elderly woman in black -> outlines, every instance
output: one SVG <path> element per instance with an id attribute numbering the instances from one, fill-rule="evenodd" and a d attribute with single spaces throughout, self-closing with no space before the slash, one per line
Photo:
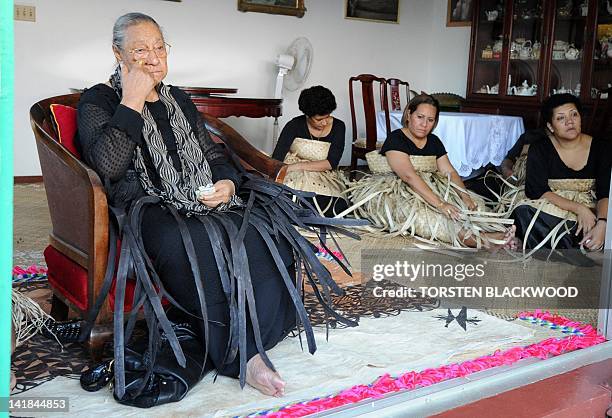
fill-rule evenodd
<path id="1" fill-rule="evenodd" d="M 347 204 L 343 194 L 346 182 L 342 173 L 336 170 L 343 154 L 345 141 L 345 124 L 340 120 L 330 115 L 336 108 L 336 99 L 330 90 L 322 86 L 313 86 L 302 91 L 298 100 L 298 105 L 303 114 L 294 118 L 284 126 L 272 155 L 273 158 L 288 164 L 287 173 L 284 183 L 289 186 L 299 190 L 318 193 L 311 201 L 325 216 L 334 216 L 347 208 Z"/>
<path id="2" fill-rule="evenodd" d="M 611 150 L 607 143 L 582 132 L 581 117 L 581 104 L 578 98 L 570 94 L 557 94 L 549 97 L 542 105 L 542 114 L 549 135 L 531 145 L 528 156 L 524 199 L 519 204 L 513 214 L 517 227 L 517 235 L 524 240 L 523 245 L 525 249 L 548 248 L 568 249 L 581 247 L 593 251 L 602 249 L 604 244 L 608 208 L 611 167 Z"/>
<path id="3" fill-rule="evenodd" d="M 315 350 L 310 326 L 294 283 L 296 263 L 302 263 L 319 278 L 321 284 L 339 290 L 317 260 L 311 247 L 295 230 L 288 220 L 287 213 L 304 211 L 293 204 L 288 190 L 273 183 L 241 175 L 227 160 L 221 148 L 212 141 L 196 108 L 185 93 L 162 82 L 167 73 L 167 56 L 169 48 L 157 23 L 151 17 L 138 13 L 131 13 L 118 18 L 113 29 L 113 51 L 117 61 L 117 69 L 108 82 L 96 85 L 84 92 L 78 106 L 78 135 L 84 158 L 105 182 L 110 205 L 131 207 L 122 243 L 141 240 L 147 257 L 151 259 L 150 275 L 161 279 L 162 294 L 187 312 L 186 318 L 200 318 L 195 321 L 204 337 L 210 360 L 220 374 L 236 377 L 268 395 L 282 396 L 285 384 L 267 357 L 266 352 L 286 336 L 296 324 L 296 311 L 305 326 L 311 351 Z M 123 353 L 116 336 L 115 365 Z M 153 309 L 160 324 L 167 323 L 163 314 Z M 149 311 L 160 303 L 150 298 Z"/>

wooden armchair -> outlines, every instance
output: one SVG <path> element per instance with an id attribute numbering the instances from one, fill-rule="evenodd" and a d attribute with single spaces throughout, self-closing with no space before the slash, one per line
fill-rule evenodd
<path id="1" fill-rule="evenodd" d="M 50 108 L 50 104 L 59 104 L 76 108 L 80 94 L 71 94 L 41 100 L 30 108 L 30 118 L 36 141 L 48 202 L 52 225 L 48 247 L 44 250 L 48 268 L 48 279 L 53 292 L 52 315 L 59 320 L 67 318 L 69 309 L 76 311 L 82 318 L 86 318 L 88 310 L 99 294 L 107 264 L 109 231 L 109 220 L 106 194 L 100 179 L 94 171 L 58 141 L 59 137 Z M 247 170 L 281 182 L 286 172 L 285 164 L 271 159 L 249 144 L 240 134 L 220 120 L 208 115 L 203 115 L 206 125 L 215 141 L 222 143 L 236 154 Z M 104 341 L 112 335 L 112 316 L 114 296 L 106 298 L 87 342 L 93 358 L 98 358 L 101 354 Z M 125 309 L 130 310 L 133 287 L 127 293 Z M 114 285 L 110 293 L 114 295 Z"/>
<path id="2" fill-rule="evenodd" d="M 377 115 L 377 111 L 374 89 L 374 83 L 378 83 L 380 95 L 380 110 L 384 112 L 387 132 L 390 132 L 390 126 L 389 111 L 387 91 L 387 84 L 385 79 L 371 74 L 361 74 L 361 75 L 350 77 L 349 82 L 349 93 L 352 127 L 352 143 L 350 177 L 352 179 L 356 168 L 358 159 L 365 160 L 365 155 L 369 152 L 377 149 L 377 128 L 376 123 Z M 357 120 L 353 87 L 353 82 L 359 82 L 361 86 L 361 93 L 365 126 L 365 138 L 360 138 L 358 134 L 357 125 Z"/>

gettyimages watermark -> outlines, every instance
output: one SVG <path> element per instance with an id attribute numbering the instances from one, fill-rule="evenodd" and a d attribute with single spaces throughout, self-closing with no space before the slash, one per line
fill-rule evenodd
<path id="1" fill-rule="evenodd" d="M 552 309 L 611 309 L 609 300 L 600 297 L 603 264 L 606 257 L 610 258 L 610 253 L 600 253 L 590 257 L 577 250 L 569 250 L 552 254 L 547 249 L 527 260 L 518 260 L 506 254 L 495 254 L 477 251 L 447 250 L 437 252 L 416 249 L 398 250 L 363 250 L 361 261 L 361 270 L 364 274 L 364 297 L 377 299 L 384 298 L 434 298 L 450 304 L 478 308 L 531 309 L 535 308 Z"/>

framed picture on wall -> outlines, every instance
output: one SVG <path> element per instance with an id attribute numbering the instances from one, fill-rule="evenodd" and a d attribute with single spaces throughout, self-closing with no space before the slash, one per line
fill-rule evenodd
<path id="1" fill-rule="evenodd" d="M 447 19 L 446 27 L 461 26 L 470 26 L 472 19 L 473 0 L 448 0 Z"/>
<path id="2" fill-rule="evenodd" d="M 275 14 L 295 16 L 299 18 L 303 17 L 306 10 L 304 3 L 304 0 L 238 0 L 238 10 L 245 12 L 255 12 Z"/>
<path id="3" fill-rule="evenodd" d="M 345 0 L 345 18 L 350 19 L 368 20 L 372 21 L 388 23 L 399 23 L 399 0 Z"/>

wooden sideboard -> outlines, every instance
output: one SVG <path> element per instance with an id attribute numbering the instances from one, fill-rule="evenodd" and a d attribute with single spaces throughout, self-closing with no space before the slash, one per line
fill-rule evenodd
<path id="1" fill-rule="evenodd" d="M 256 98 L 246 98 L 225 95 L 238 93 L 236 88 L 220 88 L 194 87 L 178 86 L 189 95 L 199 111 L 213 116 L 219 118 L 223 118 L 231 116 L 242 116 L 251 118 L 272 117 L 276 119 L 282 115 L 282 99 Z"/>

